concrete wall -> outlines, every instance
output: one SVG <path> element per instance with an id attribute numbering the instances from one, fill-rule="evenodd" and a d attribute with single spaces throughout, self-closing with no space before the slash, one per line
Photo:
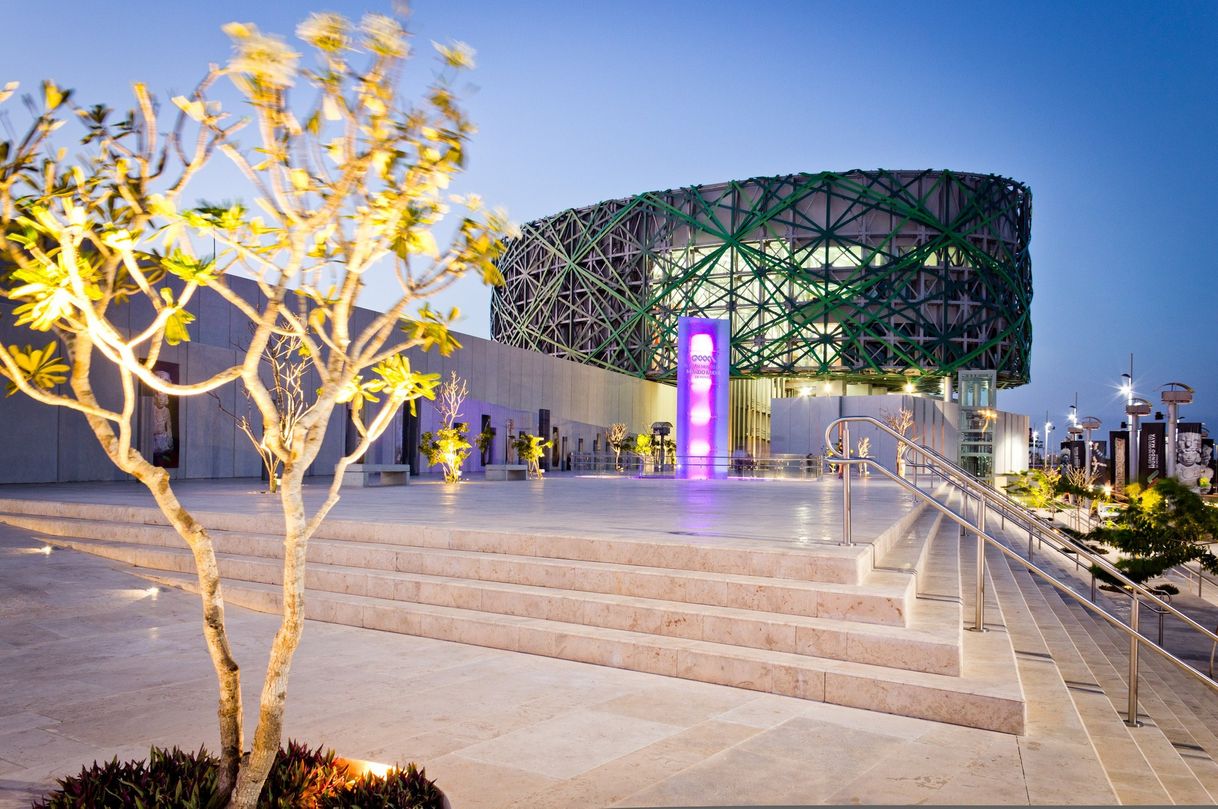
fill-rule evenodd
<path id="1" fill-rule="evenodd" d="M 959 423 L 959 405 L 932 398 L 891 394 L 882 396 L 824 396 L 775 399 L 772 403 L 772 453 L 777 454 L 822 454 L 825 448 L 824 430 L 833 420 L 846 416 L 869 416 L 882 420 L 884 412 L 895 413 L 902 409 L 909 409 L 914 414 L 914 425 L 908 434 L 954 461 L 958 459 Z M 1028 416 L 1001 412 L 995 424 L 994 470 L 999 475 L 1027 469 L 1028 457 L 1027 436 Z M 895 439 L 859 424 L 852 430 L 851 442 L 856 452 L 859 438 L 871 437 L 870 454 L 891 468 L 895 458 Z"/>
<path id="2" fill-rule="evenodd" d="M 414 369 L 446 375 L 452 370 L 468 382 L 470 393 L 462 412 L 473 434 L 479 432 L 482 414 L 488 414 L 497 433 L 491 459 L 503 463 L 507 419 L 513 419 L 515 431 L 537 432 L 539 409 L 549 409 L 551 426 L 567 439 L 567 451 L 578 451 L 580 438 L 588 451 L 597 437 L 603 449 L 605 429 L 613 422 L 625 422 L 632 432 L 648 432 L 653 421 L 675 421 L 676 388 L 464 335 L 458 336 L 464 348 L 447 357 L 417 350 L 408 353 Z M 0 400 L 0 424 L 7 426 L 0 447 L 0 483 L 125 480 L 104 455 L 82 415 L 71 410 L 43 405 L 19 393 Z M 221 411 L 220 402 L 231 411 L 244 412 L 247 405 L 237 383 L 217 391 L 218 399 L 207 394 L 179 401 L 179 467 L 171 473 L 176 478 L 258 477 L 262 471 L 258 455 L 232 418 Z M 197 382 L 236 362 L 249 335 L 247 321 L 219 296 L 204 288 L 188 306 L 197 319 L 191 326 L 192 342 L 164 349 L 162 359 L 179 365 L 180 382 Z M 310 473 L 327 476 L 344 450 L 347 429 L 341 406 L 330 423 L 322 450 Z M 367 455 L 368 462 L 397 462 L 404 450 L 413 466 L 416 449 L 404 446 L 404 411 Z M 45 344 L 52 337 L 12 327 L 11 305 L 0 300 L 0 339 L 7 345 Z M 102 405 L 119 405 L 118 375 L 99 358 L 91 378 Z M 142 328 L 151 318 L 151 309 L 142 302 L 117 310 L 114 319 L 121 328 Z M 436 429 L 438 417 L 430 401 L 418 404 L 419 432 Z M 233 287 L 252 301 L 259 295 L 254 283 L 233 278 Z M 144 413 L 136 420 L 146 444 L 149 417 Z M 376 314 L 364 310 L 356 320 L 367 324 Z M 476 449 L 466 469 L 481 468 Z"/>

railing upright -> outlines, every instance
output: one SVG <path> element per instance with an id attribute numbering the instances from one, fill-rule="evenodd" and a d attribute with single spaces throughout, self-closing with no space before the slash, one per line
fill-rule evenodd
<path id="1" fill-rule="evenodd" d="M 975 621 L 973 630 L 977 632 L 984 632 L 985 579 L 986 575 L 985 558 L 985 538 L 986 506 L 981 498 L 977 498 L 976 532 L 976 590 Z"/>
<path id="2" fill-rule="evenodd" d="M 1130 643 L 1127 716 L 1126 724 L 1131 727 L 1136 727 L 1140 725 L 1137 718 L 1139 665 L 1138 660 L 1140 638 L 1139 625 L 1139 606 L 1140 602 L 1137 592 L 1132 592 L 1131 598 L 1130 628 L 1132 632 Z"/>
<path id="3" fill-rule="evenodd" d="M 1044 529 L 1035 516 L 1004 495 L 996 505 L 990 502 L 991 491 L 982 487 L 962 469 L 935 452 L 897 433 L 871 417 L 838 418 L 825 429 L 827 444 L 835 425 L 841 438 L 842 451 L 836 453 L 843 472 L 843 531 L 845 544 L 852 544 L 850 480 L 852 467 L 871 465 L 893 482 L 955 522 L 963 532 L 975 533 L 977 539 L 975 631 L 984 631 L 985 555 L 987 545 L 992 545 L 1009 560 L 1016 562 L 1060 592 L 1093 611 L 1110 624 L 1130 637 L 1127 722 L 1131 726 L 1138 726 L 1139 648 L 1143 642 L 1161 656 L 1218 692 L 1218 684 L 1213 675 L 1215 655 L 1218 651 L 1218 636 L 1141 585 L 1129 579 L 1110 563 Z M 935 497 L 868 457 L 850 458 L 848 420 L 870 423 L 932 460 L 932 473 L 953 484 L 962 495 L 961 513 L 957 514 Z M 1125 585 L 1131 598 L 1129 622 L 1123 621 L 1095 602 L 1095 578 L 1093 573 L 1091 601 L 1032 562 L 1034 539 L 1049 538 L 1051 548 L 1069 546 L 1074 552 L 1077 567 L 1079 555 L 1085 554 L 1090 561 Z M 1140 634 L 1140 603 L 1142 595 L 1160 614 L 1160 624 L 1168 611 L 1186 626 L 1214 642 L 1208 677 L 1164 648 L 1161 637 L 1158 646 Z M 1029 551 L 1027 561 L 986 531 L 986 513 L 992 507 L 1005 519 L 1006 512 L 1025 521 L 1029 532 Z M 970 522 L 967 516 L 970 497 L 976 500 L 976 519 Z"/>
<path id="4" fill-rule="evenodd" d="M 853 546 L 852 531 L 852 522 L 851 513 L 852 509 L 851 488 L 852 468 L 848 463 L 844 463 L 839 467 L 843 481 L 843 500 L 844 508 L 843 531 L 843 546 Z M 840 438 L 842 449 L 843 460 L 848 461 L 850 457 L 850 444 L 849 429 L 847 423 L 843 422 L 840 425 Z"/>

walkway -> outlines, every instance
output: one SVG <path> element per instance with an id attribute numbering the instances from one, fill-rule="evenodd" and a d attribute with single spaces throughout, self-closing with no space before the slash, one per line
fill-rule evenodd
<path id="1" fill-rule="evenodd" d="M 603 667 L 310 621 L 293 672 L 287 728 L 292 737 L 326 744 L 349 757 L 386 761 L 418 761 L 459 807 L 865 803 L 1026 803 L 1060 774 L 1026 775 L 1021 750 L 1030 739 Z M 0 527 L 0 806 L 28 806 L 29 796 L 97 758 L 145 756 L 148 744 L 215 747 L 214 679 L 200 638 L 197 599 L 172 589 L 150 595 L 147 582 L 100 558 L 64 550 L 44 554 L 39 536 Z M 689 542 L 692 535 L 778 543 L 825 541 L 835 526 L 836 483 L 704 483 L 547 480 L 543 499 L 528 499 L 533 484 L 468 484 L 455 491 L 428 486 L 353 492 L 338 517 L 412 518 L 426 515 L 478 525 L 563 530 L 586 525 L 627 535 L 664 529 Z M 251 730 L 260 670 L 276 618 L 230 606 L 228 611 L 236 654 L 247 670 L 246 699 Z M 185 501 L 199 508 L 266 508 L 269 504 L 249 492 L 250 483 L 184 485 Z M 67 487 L 5 487 L 0 495 L 133 503 L 136 489 L 115 485 Z M 873 481 L 857 487 L 865 500 L 900 508 L 900 494 Z"/>

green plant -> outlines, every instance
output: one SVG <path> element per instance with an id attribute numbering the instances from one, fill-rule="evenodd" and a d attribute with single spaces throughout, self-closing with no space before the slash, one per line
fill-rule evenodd
<path id="1" fill-rule="evenodd" d="M 138 82 L 129 111 L 74 104 L 71 92 L 45 81 L 23 134 L 9 117 L 0 153 L 0 296 L 6 303 L 0 317 L 0 373 L 23 394 L 43 404 L 76 411 L 115 468 L 141 482 L 192 554 L 201 602 L 203 637 L 217 681 L 220 771 L 218 789 L 236 809 L 254 809 L 282 740 L 291 665 L 303 631 L 308 544 L 340 498 L 345 471 L 381 436 L 405 404 L 434 397 L 440 376 L 412 369 L 406 352 L 436 348 L 445 355 L 461 346 L 447 328 L 458 313 L 438 314 L 425 302 L 464 275 L 497 285 L 507 215 L 486 208 L 476 195 L 452 196 L 447 189 L 466 164 L 473 127 L 456 94 L 457 77 L 474 63 L 467 45 L 438 46 L 440 67 L 414 104 L 402 99 L 401 75 L 410 50 L 408 34 L 399 19 L 370 13 L 357 23 L 330 12 L 309 16 L 296 31 L 309 53 L 307 62 L 283 40 L 241 22 L 227 25 L 235 55 L 224 65 L 214 64 L 194 88 L 162 105 Z M 203 396 L 239 379 L 249 393 L 263 430 L 258 442 L 281 464 L 283 599 L 262 685 L 254 733 L 246 732 L 240 667 L 228 636 L 217 553 L 209 531 L 176 496 L 174 479 L 137 445 L 141 389 L 163 397 Z M 228 366 L 178 382 L 156 375 L 167 348 L 189 341 L 193 314 L 204 295 L 226 302 L 233 318 L 253 324 L 248 344 Z M 287 426 L 283 407 L 264 377 L 262 354 L 275 334 L 298 339 L 311 381 L 302 416 Z M 335 464 L 330 487 L 320 501 L 306 504 L 302 485 L 337 414 L 349 419 L 359 437 Z M 246 199 L 223 208 L 190 203 L 197 192 L 191 184 L 215 159 L 226 160 Z M 378 275 L 397 287 L 378 291 L 378 312 L 367 320 L 357 304 Z M 240 113 L 224 109 L 216 86 L 230 81 Z M 78 144 L 70 144 L 67 123 L 83 127 Z M 239 270 L 254 281 L 232 282 L 230 270 Z M 12 95 L 16 85 L 5 85 L 0 102 Z"/>
<path id="2" fill-rule="evenodd" d="M 209 809 L 223 799 L 217 793 L 219 760 L 201 747 L 197 752 L 185 752 L 176 747 L 170 750 L 153 747 L 148 759 L 119 762 L 117 757 L 107 762 L 82 768 L 80 774 L 58 779 L 59 789 L 33 803 L 33 809 L 126 809 L 130 807 L 143 807 L 147 809 Z"/>
<path id="3" fill-rule="evenodd" d="M 1212 573 L 1218 570 L 1218 560 L 1207 546 L 1218 538 L 1218 510 L 1207 507 L 1202 498 L 1189 488 L 1170 478 L 1161 478 L 1145 489 L 1134 485 L 1128 486 L 1129 503 L 1126 509 L 1114 516 L 1110 523 L 1097 529 L 1091 536 L 1120 551 L 1122 555 L 1114 565 L 1135 582 L 1142 582 L 1160 575 L 1170 568 L 1195 560 Z M 1097 567 L 1092 568 L 1096 577 L 1114 583 L 1114 578 Z"/>
<path id="4" fill-rule="evenodd" d="M 351 780 L 352 775 L 347 765 L 337 758 L 333 751 L 322 747 L 314 749 L 305 744 L 289 740 L 286 748 L 281 748 L 264 785 L 258 804 L 258 809 L 314 809 L 318 804 L 318 797 L 343 788 Z"/>
<path id="5" fill-rule="evenodd" d="M 121 762 L 117 759 L 83 768 L 78 775 L 58 780 L 60 787 L 32 805 L 36 809 L 217 809 L 226 799 L 218 790 L 219 759 L 202 748 L 193 753 L 152 747 L 148 758 Z M 413 763 L 382 776 L 369 773 L 356 776 L 346 762 L 324 747 L 315 748 L 289 740 L 286 748 L 280 748 L 257 801 L 257 809 L 327 809 L 331 807 L 350 807 L 354 809 L 439 809 L 444 801 L 441 791 Z"/>
<path id="6" fill-rule="evenodd" d="M 545 471 L 540 468 L 539 463 L 544 454 L 545 450 L 552 446 L 552 442 L 536 436 L 521 431 L 512 442 L 513 447 L 519 459 L 525 462 L 528 476 L 539 480 Z"/>
<path id="7" fill-rule="evenodd" d="M 1068 485 L 1057 470 L 1050 469 L 1046 470 L 1033 469 L 1019 474 L 1005 487 L 1007 492 L 1033 509 L 1042 509 L 1054 512 L 1062 510 L 1063 504 L 1061 497 L 1064 492 L 1063 488 Z"/>
<path id="8" fill-rule="evenodd" d="M 461 478 L 463 464 L 470 453 L 471 445 L 467 440 L 465 423 L 457 422 L 452 426 L 439 429 L 436 433 L 426 432 L 421 436 L 419 448 L 426 457 L 430 466 L 438 465 L 442 467 L 445 483 L 458 482 Z"/>
<path id="9" fill-rule="evenodd" d="M 425 770 L 416 769 L 415 764 L 408 764 L 405 769 L 392 769 L 384 776 L 366 775 L 331 793 L 322 795 L 317 802 L 318 809 L 440 809 L 443 805 L 443 795 L 433 782 L 425 777 Z"/>
<path id="10" fill-rule="evenodd" d="M 488 424 L 483 429 L 474 439 L 474 443 L 481 455 L 483 464 L 489 462 L 489 455 L 492 449 L 494 439 L 496 432 L 494 428 Z"/>

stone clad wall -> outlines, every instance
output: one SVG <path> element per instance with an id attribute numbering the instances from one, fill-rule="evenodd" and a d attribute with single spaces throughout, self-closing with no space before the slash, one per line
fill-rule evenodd
<path id="1" fill-rule="evenodd" d="M 513 419 L 515 430 L 537 431 L 539 409 L 550 409 L 550 422 L 567 440 L 568 451 L 577 451 L 581 437 L 587 451 L 612 422 L 626 422 L 632 432 L 648 431 L 653 421 L 675 421 L 675 388 L 462 334 L 464 348 L 447 357 L 415 350 L 408 353 L 414 368 L 446 375 L 452 370 L 469 382 L 470 394 L 462 413 L 473 434 L 480 430 L 481 414 L 488 414 L 497 433 L 492 459 L 502 463 L 506 420 Z M 19 393 L 0 400 L 0 422 L 6 426 L 0 446 L 0 484 L 116 480 L 127 479 L 106 458 L 81 414 L 40 404 Z M 254 449 L 212 396 L 204 395 L 180 400 L 180 461 L 175 478 L 258 477 L 262 465 Z M 247 322 L 216 294 L 204 288 L 187 307 L 197 317 L 191 328 L 192 342 L 163 349 L 162 360 L 178 364 L 181 382 L 197 381 L 237 362 L 249 334 Z M 341 406 L 332 419 L 321 454 L 310 473 L 327 476 L 344 449 L 347 430 Z M 403 412 L 367 456 L 369 462 L 396 463 L 403 449 Z M 0 342 L 45 345 L 53 337 L 11 327 L 11 304 L 0 300 Z M 92 380 L 102 405 L 118 405 L 119 377 L 100 358 L 95 364 Z M 135 304 L 115 314 L 120 326 L 145 325 L 152 316 L 148 307 Z M 235 382 L 216 392 L 228 410 L 244 411 L 246 403 Z M 418 404 L 419 432 L 436 429 L 438 419 L 432 403 Z M 253 301 L 259 293 L 253 282 L 232 278 L 233 287 Z M 476 448 L 466 469 L 480 469 Z M 408 461 L 417 468 L 415 447 L 408 447 Z M 376 313 L 363 311 L 362 322 L 369 322 Z"/>

